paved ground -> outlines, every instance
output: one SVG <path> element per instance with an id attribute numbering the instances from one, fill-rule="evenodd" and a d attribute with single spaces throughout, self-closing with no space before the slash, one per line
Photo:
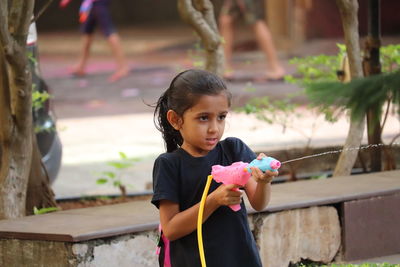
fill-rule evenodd
<path id="1" fill-rule="evenodd" d="M 152 114 L 153 110 L 150 106 L 168 86 L 172 78 L 178 71 L 191 67 L 197 57 L 195 36 L 189 28 L 180 26 L 161 29 L 147 28 L 133 28 L 120 31 L 131 70 L 129 76 L 115 83 L 109 83 L 107 79 L 114 67 L 106 42 L 100 36 L 94 47 L 87 76 L 83 78 L 75 78 L 68 75 L 68 69 L 74 63 L 79 51 L 79 35 L 75 32 L 66 32 L 61 34 L 39 33 L 39 41 L 41 68 L 44 76 L 53 90 L 55 112 L 58 118 L 58 128 L 64 148 L 62 168 L 53 188 L 58 198 L 119 193 L 113 186 L 96 185 L 96 178 L 102 170 L 113 170 L 106 162 L 119 159 L 118 152 L 123 152 L 132 157 L 141 159 L 122 176 L 131 193 L 143 191 L 149 189 L 151 178 L 151 169 L 154 158 L 163 151 L 163 143 L 160 135 L 153 126 Z M 229 118 L 225 136 L 236 136 L 242 138 L 254 149 L 260 151 L 267 151 L 280 148 L 303 147 L 310 139 L 312 146 L 343 144 L 348 130 L 348 122 L 345 117 L 335 124 L 330 124 L 303 108 L 299 108 L 292 118 L 288 128 L 283 128 L 279 119 L 271 125 L 259 121 L 252 117 L 234 112 Z M 273 99 L 282 98 L 285 94 L 300 92 L 298 87 L 281 82 L 252 82 L 243 80 L 239 82 L 229 82 L 228 85 L 234 94 L 234 105 L 242 103 L 250 97 L 266 95 Z M 244 49 L 235 53 L 235 64 L 242 78 L 260 76 L 266 67 L 262 55 L 257 51 Z M 288 64 L 288 59 L 293 56 L 326 53 L 335 53 L 336 42 L 341 40 L 316 40 L 287 53 L 280 53 L 280 57 L 289 73 L 294 72 L 294 67 Z M 390 138 L 400 131 L 399 120 L 391 116 L 385 131 L 385 137 Z M 248 33 L 242 30 L 238 40 L 244 41 L 249 38 Z M 384 38 L 384 43 L 398 43 L 399 38 Z M 392 260 L 388 258 L 377 260 L 391 262 L 400 261 L 398 257 Z M 303 103 L 305 98 L 298 97 L 296 102 Z"/>

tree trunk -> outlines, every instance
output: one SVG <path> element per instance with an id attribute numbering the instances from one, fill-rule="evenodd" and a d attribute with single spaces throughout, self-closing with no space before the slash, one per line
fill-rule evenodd
<path id="1" fill-rule="evenodd" d="M 5 219 L 25 216 L 27 190 L 29 177 L 33 177 L 46 181 L 42 171 L 37 172 L 37 168 L 41 166 L 40 160 L 41 158 L 34 138 L 32 122 L 32 87 L 31 76 L 26 51 L 26 41 L 31 18 L 33 13 L 34 0 L 15 0 L 13 1 L 2 1 L 0 8 L 0 126 L 0 219 Z M 29 190 L 37 196 L 51 195 L 43 191 Z M 39 175 L 33 175 L 36 171 Z"/>
<path id="2" fill-rule="evenodd" d="M 381 73 L 380 54 L 380 48 L 381 44 L 380 35 L 380 4 L 379 0 L 368 0 L 368 37 L 366 41 L 366 46 L 363 60 L 364 74 L 366 76 L 376 75 Z M 369 109 L 367 113 L 367 126 L 368 144 L 378 144 L 382 143 L 381 136 L 381 122 L 378 116 L 379 112 L 382 108 L 378 103 Z M 382 157 L 381 148 L 377 147 L 376 149 L 371 149 L 370 153 L 371 171 L 376 172 L 382 170 Z"/>
<path id="3" fill-rule="evenodd" d="M 30 171 L 27 192 L 26 199 L 26 215 L 32 215 L 35 207 L 39 209 L 42 208 L 53 207 L 57 206 L 54 193 L 50 185 L 50 180 L 44 165 L 41 159 L 42 157 L 36 142 L 36 137 L 37 136 L 33 135 L 33 143 L 31 169 Z"/>
<path id="4" fill-rule="evenodd" d="M 340 12 L 342 23 L 349 62 L 351 77 L 352 79 L 361 77 L 363 76 L 359 41 L 358 24 L 358 0 L 337 0 L 336 2 Z M 350 175 L 355 162 L 357 158 L 358 151 L 354 150 L 346 151 L 346 148 L 359 147 L 361 143 L 365 126 L 365 118 L 361 119 L 351 119 L 349 131 L 344 146 L 344 152 L 342 152 L 340 156 L 334 171 L 333 176 L 339 176 Z"/>
<path id="5" fill-rule="evenodd" d="M 16 83 L 15 77 L 17 77 L 5 60 L 6 55 L 0 51 L 0 110 L 1 108 L 0 117 L 0 150 L 1 154 L 0 171 L 0 219 L 13 218 L 20 217 L 25 215 L 25 205 L 27 185 L 31 163 L 32 139 L 32 117 L 28 111 L 31 110 L 31 101 L 27 101 L 31 96 L 30 90 L 25 82 L 29 79 L 26 74 L 20 77 L 19 84 Z M 22 113 L 28 113 L 25 118 Z M 24 105 L 19 109 L 18 105 Z"/>
<path id="6" fill-rule="evenodd" d="M 213 5 L 210 0 L 178 0 L 178 9 L 182 19 L 192 26 L 201 39 L 201 41 L 206 53 L 206 58 L 205 69 L 219 75 L 223 75 L 223 66 L 224 58 L 223 49 L 221 43 L 221 37 L 220 37 L 215 17 Z"/>

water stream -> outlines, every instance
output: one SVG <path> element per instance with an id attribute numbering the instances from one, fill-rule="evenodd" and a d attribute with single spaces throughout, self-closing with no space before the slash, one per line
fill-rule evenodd
<path id="1" fill-rule="evenodd" d="M 373 144 L 365 145 L 358 147 L 353 147 L 336 150 L 329 151 L 311 155 L 301 157 L 281 162 L 281 164 L 285 164 L 288 163 L 302 160 L 311 158 L 323 156 L 331 154 L 335 154 L 340 153 L 344 151 L 347 152 L 347 151 L 362 150 L 373 148 L 376 148 L 384 146 L 389 146 L 381 143 L 379 144 Z M 392 146 L 400 144 L 399 142 L 395 142 L 391 144 L 393 145 Z"/>

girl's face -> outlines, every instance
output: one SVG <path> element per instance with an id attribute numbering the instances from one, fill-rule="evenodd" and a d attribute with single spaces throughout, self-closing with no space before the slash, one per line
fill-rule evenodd
<path id="1" fill-rule="evenodd" d="M 204 156 L 215 147 L 223 135 L 225 126 L 225 121 L 229 108 L 228 100 L 225 92 L 218 95 L 203 95 L 195 105 L 184 112 L 183 117 L 178 118 L 178 126 L 174 128 L 180 131 L 184 141 L 181 147 L 190 154 L 195 157 Z"/>

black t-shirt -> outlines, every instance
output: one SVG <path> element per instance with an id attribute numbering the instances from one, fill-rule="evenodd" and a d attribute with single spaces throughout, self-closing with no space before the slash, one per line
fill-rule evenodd
<path id="1" fill-rule="evenodd" d="M 257 156 L 239 139 L 231 137 L 219 142 L 217 146 L 204 157 L 193 157 L 182 149 L 169 153 L 161 154 L 155 161 L 153 172 L 153 186 L 154 194 L 151 202 L 158 208 L 160 200 L 168 200 L 178 203 L 181 212 L 200 202 L 206 183 L 207 177 L 211 172 L 211 166 L 216 165 L 228 166 L 237 161 L 250 162 Z M 242 200 L 241 210 L 234 212 L 227 206 L 220 206 L 203 224 L 203 239 L 206 263 L 210 267 L 244 267 L 258 267 L 262 266 L 256 245 L 248 224 L 246 208 Z M 170 243 L 171 262 L 173 267 L 193 267 L 201 265 L 198 249 L 197 238 L 197 230 L 185 236 Z M 220 184 L 212 180 L 209 193 L 215 190 Z"/>

